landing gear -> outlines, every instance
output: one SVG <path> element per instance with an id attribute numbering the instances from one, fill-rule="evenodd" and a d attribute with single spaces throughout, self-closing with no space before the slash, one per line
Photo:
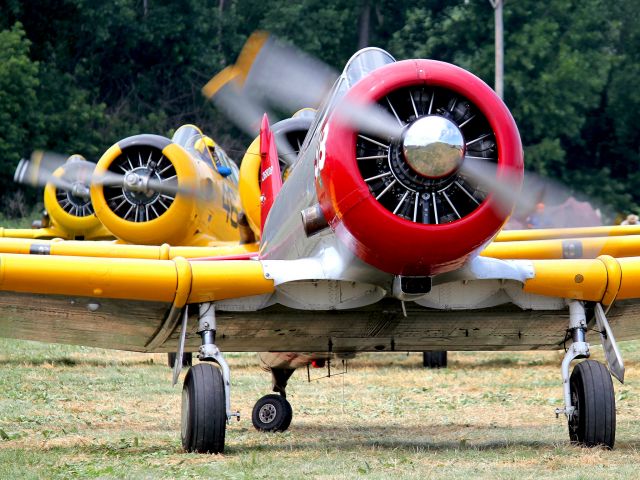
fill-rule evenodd
<path id="1" fill-rule="evenodd" d="M 260 431 L 279 432 L 287 430 L 291 422 L 293 414 L 291 405 L 286 399 L 280 395 L 274 394 L 270 394 L 264 396 L 257 401 L 253 409 L 252 416 L 252 422 L 255 428 Z"/>
<path id="2" fill-rule="evenodd" d="M 216 324 L 215 313 L 213 303 L 200 304 L 200 310 L 198 330 L 202 340 L 202 344 L 199 350 L 199 359 L 204 362 L 213 362 L 218 365 L 207 363 L 201 363 L 190 368 L 184 380 L 182 399 L 181 432 L 183 448 L 188 452 L 211 453 L 222 453 L 224 449 L 226 423 L 233 416 L 239 417 L 238 412 L 232 413 L 230 406 L 230 375 L 229 368 L 222 354 L 215 344 Z"/>
<path id="3" fill-rule="evenodd" d="M 443 368 L 447 368 L 447 351 L 423 351 L 423 367 L 431 369 Z"/>
<path id="4" fill-rule="evenodd" d="M 193 362 L 193 354 L 190 352 L 184 352 L 182 358 L 182 367 L 188 367 L 192 366 Z M 168 358 L 168 366 L 172 368 L 174 367 L 175 361 L 177 356 L 177 352 L 170 352 L 167 354 Z"/>
<path id="5" fill-rule="evenodd" d="M 266 395 L 259 399 L 254 406 L 252 413 L 252 422 L 255 428 L 260 431 L 277 432 L 282 432 L 288 429 L 292 420 L 293 413 L 291 405 L 286 399 L 286 387 L 289 379 L 296 369 L 280 368 L 271 368 L 272 378 L 272 389 L 280 395 L 272 394 Z"/>
<path id="6" fill-rule="evenodd" d="M 210 453 L 222 453 L 224 449 L 226 420 L 225 395 L 223 379 L 220 369 L 209 363 L 201 363 L 189 369 L 184 382 L 182 394 L 181 434 L 183 447 L 187 452 Z"/>
<path id="7" fill-rule="evenodd" d="M 616 419 L 615 406 L 615 399 L 613 385 L 609 372 L 603 364 L 592 360 L 587 360 L 575 366 L 570 379 L 570 386 L 572 403 L 575 409 L 574 413 L 568 421 L 570 440 L 575 443 L 590 447 L 600 445 L 612 449 L 615 442 Z"/>
<path id="8" fill-rule="evenodd" d="M 589 358 L 589 345 L 586 341 L 587 322 L 583 304 L 577 300 L 569 303 L 570 313 L 570 322 L 568 331 L 573 341 L 566 353 L 562 363 L 562 371 L 565 405 L 564 409 L 556 409 L 556 416 L 563 412 L 567 417 L 570 441 L 587 447 L 600 446 L 612 449 L 615 442 L 616 421 L 614 389 L 610 373 L 604 365 L 596 361 L 587 360 L 576 365 L 569 377 L 569 366 L 572 360 L 579 358 Z M 602 325 L 601 334 L 609 366 L 621 381 L 624 374 L 624 367 L 616 345 L 601 307 L 596 305 L 597 324 Z M 607 350 L 616 352 L 612 357 Z M 608 334 L 604 335 L 604 323 Z"/>

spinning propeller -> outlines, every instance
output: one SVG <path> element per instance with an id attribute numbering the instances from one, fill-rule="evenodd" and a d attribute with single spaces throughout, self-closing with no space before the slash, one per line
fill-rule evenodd
<path id="1" fill-rule="evenodd" d="M 98 172 L 94 171 L 97 164 L 87 161 L 79 155 L 73 155 L 69 157 L 50 151 L 35 150 L 29 159 L 22 159 L 17 166 L 14 176 L 15 182 L 33 186 L 45 186 L 50 183 L 60 190 L 68 192 L 73 196 L 85 199 L 90 199 L 90 185 L 102 185 L 106 187 L 119 187 L 135 195 L 151 196 L 157 194 L 166 195 L 174 197 L 178 194 L 193 196 L 200 196 L 194 188 L 178 186 L 176 174 L 167 177 L 163 174 L 171 168 L 171 164 L 162 157 L 153 159 L 152 154 L 144 158 L 139 154 L 134 158 L 125 157 L 125 166 L 121 167 L 123 174 L 110 171 Z"/>
<path id="2" fill-rule="evenodd" d="M 480 142 L 492 132 L 466 142 L 462 130 L 464 126 L 445 116 L 437 115 L 431 98 L 431 103 L 424 106 L 417 106 L 410 91 L 413 110 L 411 118 L 402 118 L 393 103 L 387 99 L 388 105 L 361 101 L 342 95 L 353 80 L 347 76 L 344 88 L 338 88 L 333 98 L 326 98 L 340 76 L 332 68 L 289 45 L 285 45 L 264 32 L 257 32 L 250 37 L 234 65 L 228 67 L 210 81 L 203 89 L 203 94 L 212 100 L 215 105 L 222 109 L 239 128 L 253 135 L 258 131 L 261 114 L 272 109 L 293 111 L 306 107 L 318 107 L 325 100 L 340 120 L 364 137 L 384 146 L 387 151 L 394 145 L 401 152 L 406 162 L 415 172 L 429 179 L 440 178 L 458 172 L 491 192 L 508 211 L 519 198 L 519 191 L 510 187 L 511 182 L 497 179 L 495 158 L 486 158 L 469 152 L 471 144 Z M 373 71 L 377 65 L 357 65 L 361 71 Z M 453 108 L 447 115 L 454 116 Z M 380 50 L 379 55 L 389 55 Z M 386 157 L 387 152 L 379 152 Z"/>
<path id="3" fill-rule="evenodd" d="M 344 123 L 348 124 L 362 138 L 369 138 L 367 151 L 375 151 L 374 146 L 383 146 L 369 156 L 386 156 L 395 146 L 411 169 L 425 178 L 432 180 L 454 173 L 492 194 L 499 209 L 510 211 L 515 204 L 519 212 L 532 212 L 543 196 L 565 199 L 569 196 L 566 187 L 527 171 L 525 183 L 536 187 L 522 191 L 512 186 L 520 182 L 506 170 L 499 179 L 497 169 L 497 151 L 486 155 L 483 150 L 492 140 L 495 147 L 494 133 L 490 129 L 470 138 L 465 130 L 473 122 L 478 122 L 477 113 L 465 117 L 461 108 L 462 98 L 450 97 L 450 104 L 438 106 L 437 91 L 426 92 L 425 103 L 421 105 L 417 103 L 418 92 L 405 92 L 411 103 L 411 109 L 403 115 L 399 107 L 387 97 L 384 103 L 363 103 L 341 94 L 354 83 L 349 77 L 349 65 L 345 70 L 345 85 L 336 90 L 333 98 L 327 98 L 340 76 L 336 71 L 322 62 L 289 45 L 284 44 L 265 32 L 255 32 L 243 47 L 236 63 L 216 75 L 203 89 L 203 94 L 227 114 L 240 129 L 254 136 L 258 131 L 262 114 L 271 110 L 282 111 L 294 111 L 304 107 L 318 108 L 324 101 Z M 359 64 L 359 71 L 374 71 L 377 65 Z M 373 191 L 374 196 L 380 194 L 389 184 L 385 183 L 378 192 Z M 477 203 L 478 199 L 467 192 L 469 200 Z M 371 176 L 392 174 L 382 170 Z"/>

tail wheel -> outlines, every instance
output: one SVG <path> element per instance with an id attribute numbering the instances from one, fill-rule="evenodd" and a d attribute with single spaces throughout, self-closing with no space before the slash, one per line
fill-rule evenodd
<path id="1" fill-rule="evenodd" d="M 423 367 L 432 369 L 439 368 L 447 368 L 447 351 L 424 351 L 423 354 Z"/>
<path id="2" fill-rule="evenodd" d="M 610 374 L 604 365 L 596 361 L 587 360 L 576 365 L 570 377 L 570 387 L 572 403 L 575 408 L 574 414 L 569 420 L 569 434 L 571 441 L 588 447 L 599 446 L 613 448 L 615 441 L 616 422 L 614 388 Z"/>
<path id="3" fill-rule="evenodd" d="M 182 394 L 181 436 L 183 448 L 188 452 L 209 453 L 222 453 L 224 449 L 226 421 L 226 410 L 223 378 L 220 369 L 209 363 L 200 363 L 189 369 L 185 379 Z"/>
<path id="4" fill-rule="evenodd" d="M 252 414 L 252 422 L 255 428 L 261 431 L 280 432 L 287 430 L 291 422 L 293 413 L 290 403 L 282 396 L 275 394 L 269 394 L 259 399 L 254 406 Z"/>

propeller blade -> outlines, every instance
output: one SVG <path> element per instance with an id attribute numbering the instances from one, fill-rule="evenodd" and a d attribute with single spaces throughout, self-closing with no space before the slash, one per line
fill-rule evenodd
<path id="1" fill-rule="evenodd" d="M 14 181 L 20 183 L 32 186 L 44 186 L 51 184 L 60 189 L 72 191 L 74 195 L 89 198 L 89 192 L 88 186 L 95 164 L 87 161 L 76 155 L 68 157 L 52 152 L 35 150 L 29 159 L 21 159 L 14 174 Z"/>
<path id="2" fill-rule="evenodd" d="M 338 73 L 333 69 L 319 60 L 292 46 L 284 44 L 274 37 L 263 32 L 256 32 L 249 39 L 238 59 L 236 65 L 243 83 L 242 87 L 246 91 L 252 92 L 253 96 L 292 111 L 296 111 L 302 108 L 319 106 L 326 97 L 338 77 Z M 251 57 L 252 52 L 256 53 Z"/>
<path id="3" fill-rule="evenodd" d="M 336 107 L 336 115 L 338 115 L 340 120 L 351 126 L 355 130 L 361 133 L 376 137 L 386 138 L 391 141 L 401 137 L 404 130 L 404 125 L 398 122 L 398 120 L 380 105 L 373 103 L 368 104 L 358 103 L 343 98 L 340 103 Z"/>
<path id="4" fill-rule="evenodd" d="M 515 204 L 522 200 L 521 190 L 512 188 L 519 182 L 516 177 L 517 173 L 504 172 L 501 179 L 498 177 L 497 164 L 488 160 L 483 159 L 476 157 L 466 156 L 460 167 L 460 173 L 468 177 L 472 182 L 482 186 L 489 192 L 493 194 L 502 213 L 510 213 Z"/>
<path id="5" fill-rule="evenodd" d="M 131 172 L 124 174 L 115 173 L 110 171 L 104 172 L 97 172 L 91 177 L 91 185 L 100 185 L 110 187 L 118 187 L 132 192 L 157 193 L 173 196 L 174 197 L 179 194 L 199 199 L 207 200 L 207 193 L 190 185 L 179 185 L 176 179 L 166 180 L 160 180 Z"/>
<path id="6" fill-rule="evenodd" d="M 268 107 L 272 106 L 279 111 L 294 112 L 307 107 L 317 108 L 327 97 L 339 76 L 336 71 L 322 62 L 291 46 L 286 45 L 264 32 L 256 32 L 247 41 L 234 65 L 226 68 L 207 83 L 201 91 L 241 129 L 253 136 L 258 134 L 262 115 L 266 112 L 273 123 L 278 120 Z M 336 113 L 340 115 L 342 121 L 363 133 L 393 139 L 401 135 L 403 127 L 392 115 L 379 105 L 359 103 L 341 98 L 336 103 Z"/>
<path id="7" fill-rule="evenodd" d="M 275 120 L 275 115 L 269 111 L 268 107 L 258 100 L 250 95 L 246 89 L 241 88 L 241 85 L 235 81 L 232 80 L 223 84 L 217 89 L 215 94 L 209 97 L 216 107 L 226 115 L 228 119 L 239 128 L 250 136 L 255 137 L 259 133 L 262 116 L 266 112 L 268 112 L 269 117 Z"/>
<path id="8" fill-rule="evenodd" d="M 56 179 L 50 179 L 55 171 L 65 163 L 68 157 L 63 156 L 52 152 L 48 152 L 40 150 L 35 150 L 29 159 L 21 159 L 14 174 L 14 182 L 21 183 L 33 186 L 43 186 L 51 180 L 56 181 Z M 58 179 L 58 182 L 62 184 L 62 180 Z"/>

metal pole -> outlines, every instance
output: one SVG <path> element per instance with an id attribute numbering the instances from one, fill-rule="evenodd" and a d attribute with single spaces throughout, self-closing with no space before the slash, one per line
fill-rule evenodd
<path id="1" fill-rule="evenodd" d="M 504 64 L 503 25 L 503 6 L 504 0 L 489 0 L 494 10 L 495 36 L 495 84 L 494 88 L 497 94 L 501 98 L 503 98 L 504 88 Z"/>

